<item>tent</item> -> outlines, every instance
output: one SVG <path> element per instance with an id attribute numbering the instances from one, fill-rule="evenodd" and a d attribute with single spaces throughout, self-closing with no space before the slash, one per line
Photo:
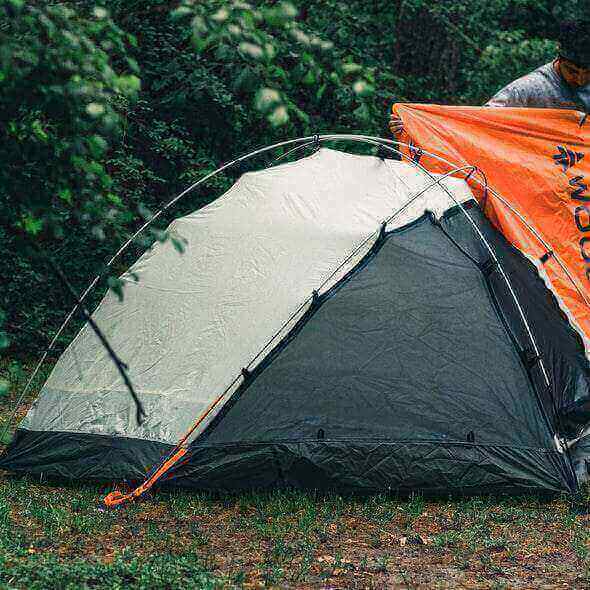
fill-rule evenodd
<path id="1" fill-rule="evenodd" d="M 485 196 L 475 183 L 470 184 L 486 215 L 507 239 L 537 265 L 546 282 L 555 294 L 562 308 L 585 341 L 587 357 L 590 353 L 590 216 L 588 182 L 590 175 L 590 125 L 585 114 L 574 110 L 539 108 L 498 108 L 405 104 L 397 104 L 393 108 L 404 121 L 405 136 L 404 143 L 411 144 L 414 155 L 430 171 L 445 171 L 450 168 L 444 161 L 452 161 L 454 166 L 468 163 L 477 167 L 496 194 Z M 420 155 L 421 146 L 429 151 Z"/>
<path id="2" fill-rule="evenodd" d="M 93 315 L 128 369 L 148 418 L 138 425 L 133 403 L 111 361 L 91 329 L 84 327 L 61 357 L 0 461 L 2 469 L 78 479 L 159 482 L 210 490 L 233 490 L 287 486 L 360 491 L 419 491 L 432 494 L 537 491 L 555 493 L 576 490 L 575 451 L 567 443 L 590 418 L 581 409 L 589 398 L 590 371 L 581 340 L 530 263 L 493 228 L 480 211 L 466 181 L 447 175 L 430 175 L 405 162 L 322 149 L 300 160 L 243 175 L 229 191 L 209 205 L 172 223 L 171 230 L 186 239 L 186 252 L 180 256 L 169 243 L 153 245 L 122 277 L 126 284 L 124 301 L 108 292 Z"/>

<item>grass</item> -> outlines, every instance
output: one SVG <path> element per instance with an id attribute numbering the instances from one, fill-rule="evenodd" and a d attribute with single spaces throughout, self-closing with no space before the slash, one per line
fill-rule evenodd
<path id="1" fill-rule="evenodd" d="M 99 502 L 107 488 L 93 484 L 44 482 L 0 472 L 0 588 L 165 588 L 418 588 L 562 588 L 590 586 L 590 527 L 586 501 L 573 506 L 567 498 L 545 501 L 535 498 L 483 498 L 427 500 L 418 495 L 404 500 L 386 495 L 363 498 L 289 490 L 218 497 L 189 491 L 159 491 L 148 500 L 114 510 L 104 510 Z M 0 402 L 0 416 L 5 418 L 30 368 L 27 364 L 21 370 L 12 363 L 0 364 L 0 377 L 9 375 L 15 386 Z M 31 399 L 18 410 L 21 417 Z"/>

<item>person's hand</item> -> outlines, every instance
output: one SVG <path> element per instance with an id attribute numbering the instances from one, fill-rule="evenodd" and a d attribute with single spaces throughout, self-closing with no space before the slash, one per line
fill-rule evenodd
<path id="1" fill-rule="evenodd" d="M 392 113 L 390 117 L 389 124 L 389 129 L 393 135 L 398 135 L 403 131 L 404 127 L 402 120 L 400 117 Z"/>

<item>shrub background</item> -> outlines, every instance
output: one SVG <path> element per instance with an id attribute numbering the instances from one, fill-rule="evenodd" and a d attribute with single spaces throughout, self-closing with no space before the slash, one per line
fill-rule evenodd
<path id="1" fill-rule="evenodd" d="M 80 293 L 121 243 L 155 210 L 190 183 L 236 155 L 276 141 L 320 132 L 351 132 L 387 136 L 386 122 L 393 101 L 433 102 L 447 104 L 481 104 L 505 84 L 554 57 L 557 21 L 553 3 L 546 0 L 392 0 L 386 3 L 369 0 L 303 0 L 291 3 L 267 1 L 246 2 L 137 0 L 112 0 L 102 5 L 87 1 L 54 3 L 0 0 L 0 277 L 0 314 L 8 353 L 31 353 L 45 348 L 72 304 L 38 252 L 49 253 Z M 173 216 L 197 209 L 217 197 L 233 178 L 225 175 L 183 201 Z M 153 240 L 168 238 L 163 231 L 170 217 L 129 251 L 118 272 Z M 95 292 L 93 306 L 107 287 L 120 287 L 112 276 Z M 78 327 L 74 321 L 59 343 L 63 347 Z"/>

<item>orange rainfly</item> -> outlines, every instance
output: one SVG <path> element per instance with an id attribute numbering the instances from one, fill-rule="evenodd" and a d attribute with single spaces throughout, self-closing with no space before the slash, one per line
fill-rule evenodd
<path id="1" fill-rule="evenodd" d="M 455 167 L 471 164 L 480 169 L 492 190 L 486 193 L 473 177 L 469 182 L 488 216 L 508 240 L 537 265 L 572 321 L 583 335 L 587 353 L 590 349 L 590 124 L 581 112 L 553 109 L 462 107 L 446 107 L 434 105 L 395 104 L 392 111 L 403 119 L 404 131 L 400 141 L 409 145 L 404 149 L 409 156 L 431 171 L 448 172 Z M 452 162 L 452 167 L 425 154 L 422 149 Z M 516 210 L 536 232 L 538 237 L 517 217 Z"/>

